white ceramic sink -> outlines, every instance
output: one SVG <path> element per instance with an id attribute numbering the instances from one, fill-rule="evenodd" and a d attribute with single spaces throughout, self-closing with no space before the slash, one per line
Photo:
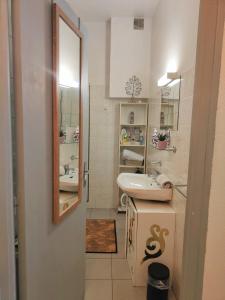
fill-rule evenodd
<path id="1" fill-rule="evenodd" d="M 124 192 L 129 196 L 133 198 L 147 200 L 166 201 L 170 201 L 172 198 L 172 189 L 164 189 L 158 184 L 154 178 L 152 178 L 145 174 L 144 174 L 121 173 L 118 177 L 117 179 L 117 183 L 121 190 Z"/>
<path id="2" fill-rule="evenodd" d="M 74 172 L 75 173 L 69 174 L 71 175 L 66 175 L 60 176 L 59 181 L 59 187 L 61 191 L 76 192 L 78 191 L 78 174 Z"/>

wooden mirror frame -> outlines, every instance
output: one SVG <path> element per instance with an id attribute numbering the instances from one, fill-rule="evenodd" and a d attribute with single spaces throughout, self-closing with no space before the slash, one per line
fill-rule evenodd
<path id="1" fill-rule="evenodd" d="M 83 146 L 82 148 L 83 141 L 83 137 L 82 100 L 81 94 L 82 82 L 81 83 L 82 75 L 82 34 L 75 24 L 68 18 L 58 5 L 54 3 L 52 6 L 52 27 L 53 31 L 52 38 L 53 66 L 52 64 L 53 74 L 53 222 L 57 224 L 69 213 L 75 209 L 80 203 L 82 198 L 83 190 Z M 60 216 L 59 195 L 59 145 L 60 147 L 59 138 L 59 127 L 58 123 L 59 113 L 58 109 L 59 93 L 59 24 L 60 18 L 64 21 L 75 34 L 79 37 L 80 41 L 80 80 L 79 103 L 79 156 L 78 193 L 78 200 L 61 215 Z"/>

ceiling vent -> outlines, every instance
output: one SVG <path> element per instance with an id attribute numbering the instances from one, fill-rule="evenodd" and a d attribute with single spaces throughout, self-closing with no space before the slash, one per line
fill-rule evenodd
<path id="1" fill-rule="evenodd" d="M 134 18 L 134 30 L 144 30 L 144 18 Z"/>

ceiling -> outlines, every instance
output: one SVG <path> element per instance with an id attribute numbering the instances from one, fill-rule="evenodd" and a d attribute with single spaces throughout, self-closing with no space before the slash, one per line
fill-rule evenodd
<path id="1" fill-rule="evenodd" d="M 133 17 L 131 16 L 140 17 L 151 17 L 154 13 L 155 9 L 157 5 L 160 0 L 66 0 L 74 10 L 77 15 L 81 17 L 83 21 L 105 21 L 112 17 Z"/>

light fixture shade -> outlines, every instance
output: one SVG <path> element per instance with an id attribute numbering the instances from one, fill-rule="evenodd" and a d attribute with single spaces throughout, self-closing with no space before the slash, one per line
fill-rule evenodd
<path id="1" fill-rule="evenodd" d="M 158 87 L 163 87 L 168 85 L 172 83 L 173 81 L 181 79 L 180 78 L 180 77 L 178 73 L 177 72 L 171 73 L 172 72 L 168 73 L 167 73 L 161 77 L 158 81 Z"/>

